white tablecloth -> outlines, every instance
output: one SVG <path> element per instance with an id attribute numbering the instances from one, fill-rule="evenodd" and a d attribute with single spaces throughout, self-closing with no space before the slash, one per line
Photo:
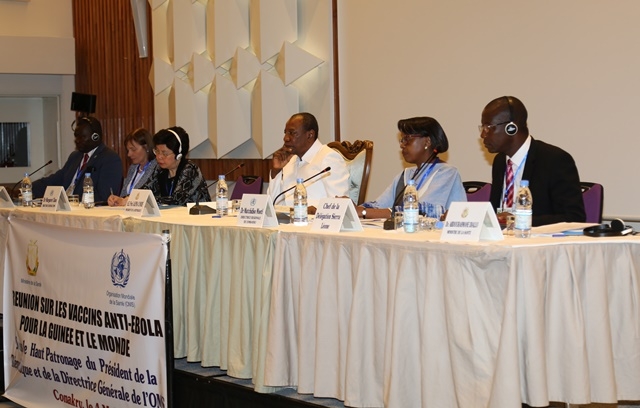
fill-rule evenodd
<path id="1" fill-rule="evenodd" d="M 547 405 L 549 400 L 582 403 L 640 399 L 640 239 L 570 237 L 556 238 L 508 239 L 498 244 L 440 244 L 437 232 L 408 234 L 367 229 L 363 233 L 321 234 L 291 230 L 281 232 L 277 239 L 267 350 L 265 383 L 272 386 L 297 386 L 298 392 L 342 399 L 347 406 L 378 407 L 520 407 L 521 401 L 533 405 Z"/>
<path id="2" fill-rule="evenodd" d="M 253 378 L 257 391 L 268 392 L 273 388 L 263 386 L 262 374 L 265 370 L 266 335 L 271 289 L 271 279 L 276 230 L 236 227 L 236 217 L 213 218 L 209 215 L 189 216 L 186 208 L 176 208 L 161 211 L 162 217 L 136 218 L 125 218 L 126 231 L 160 233 L 166 228 L 172 233 L 171 252 L 172 267 L 175 357 L 186 357 L 188 361 L 199 362 L 204 366 L 216 366 L 228 371 L 228 375 L 238 378 Z"/>

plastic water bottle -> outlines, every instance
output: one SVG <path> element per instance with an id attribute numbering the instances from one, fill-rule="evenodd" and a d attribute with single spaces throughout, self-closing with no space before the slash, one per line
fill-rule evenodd
<path id="1" fill-rule="evenodd" d="M 83 194 L 82 201 L 85 209 L 89 209 L 94 207 L 94 187 L 93 182 L 91 177 L 91 173 L 85 173 L 85 177 L 83 183 Z"/>
<path id="2" fill-rule="evenodd" d="M 294 200 L 294 208 L 293 225 L 304 226 L 308 225 L 307 197 L 307 193 L 306 188 L 303 183 L 303 179 L 298 177 L 296 186 L 294 190 L 293 198 Z"/>
<path id="3" fill-rule="evenodd" d="M 418 231 L 419 209 L 418 196 L 414 180 L 409 180 L 404 191 L 403 205 L 404 231 L 407 233 L 413 233 Z"/>
<path id="4" fill-rule="evenodd" d="M 25 173 L 24 177 L 21 183 L 21 188 L 20 188 L 22 196 L 22 202 L 23 206 L 27 206 L 28 207 L 33 205 L 32 184 L 28 173 Z"/>
<path id="5" fill-rule="evenodd" d="M 216 187 L 216 210 L 218 215 L 223 216 L 228 215 L 228 187 L 225 179 L 225 175 L 218 175 L 218 181 Z"/>
<path id="6" fill-rule="evenodd" d="M 515 237 L 522 238 L 529 238 L 531 234 L 532 220 L 532 195 L 529 186 L 528 180 L 521 180 L 520 187 L 515 198 L 515 223 L 514 227 L 515 233 Z"/>

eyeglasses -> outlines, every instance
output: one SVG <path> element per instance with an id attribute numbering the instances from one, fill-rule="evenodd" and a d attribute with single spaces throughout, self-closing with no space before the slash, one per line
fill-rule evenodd
<path id="1" fill-rule="evenodd" d="M 298 134 L 298 132 L 294 130 L 286 130 L 285 129 L 284 134 L 295 138 Z"/>
<path id="2" fill-rule="evenodd" d="M 174 152 L 170 151 L 158 151 L 157 149 L 153 149 L 153 153 L 157 156 L 168 157 L 174 154 Z"/>
<path id="3" fill-rule="evenodd" d="M 426 137 L 420 134 L 412 134 L 410 135 L 403 135 L 399 140 L 399 144 L 407 144 L 411 139 L 419 137 Z"/>
<path id="4" fill-rule="evenodd" d="M 484 132 L 488 132 L 492 129 L 498 126 L 507 124 L 509 121 L 505 122 L 503 122 L 495 124 L 484 124 L 478 125 L 478 129 L 481 134 Z"/>

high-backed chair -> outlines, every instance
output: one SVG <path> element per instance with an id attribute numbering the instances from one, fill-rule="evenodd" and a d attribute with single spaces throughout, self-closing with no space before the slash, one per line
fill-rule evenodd
<path id="1" fill-rule="evenodd" d="M 230 199 L 241 199 L 244 193 L 253 194 L 260 194 L 262 190 L 262 177 L 258 176 L 239 176 L 235 183 Z"/>
<path id="2" fill-rule="evenodd" d="M 467 197 L 467 201 L 472 202 L 486 202 L 490 201 L 491 183 L 479 181 L 464 181 L 463 185 L 465 189 Z"/>
<path id="3" fill-rule="evenodd" d="M 372 156 L 373 142 L 368 140 L 357 140 L 352 143 L 348 141 L 337 142 L 337 141 L 328 143 L 328 146 L 339 152 L 345 158 L 349 171 L 349 196 L 355 204 L 360 204 L 364 202 L 369 178 Z"/>
<path id="4" fill-rule="evenodd" d="M 604 194 L 602 185 L 597 183 L 587 182 L 581 182 L 581 186 L 586 216 L 586 222 L 593 223 L 601 223 L 602 219 Z"/>

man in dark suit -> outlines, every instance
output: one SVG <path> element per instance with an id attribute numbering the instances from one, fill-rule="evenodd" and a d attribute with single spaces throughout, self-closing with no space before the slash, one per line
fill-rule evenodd
<path id="1" fill-rule="evenodd" d="M 510 95 L 495 99 L 487 104 L 482 113 L 480 130 L 484 145 L 490 153 L 498 153 L 494 158 L 492 169 L 492 184 L 490 200 L 494 208 L 505 212 L 498 211 L 498 219 L 502 221 L 515 205 L 515 197 L 521 180 L 528 180 L 533 199 L 533 209 L 532 225 L 536 226 L 562 222 L 585 222 L 586 218 L 578 171 L 572 156 L 564 150 L 531 137 L 527 125 L 527 110 L 520 100 Z M 509 165 L 513 176 L 509 177 Z"/>
<path id="2" fill-rule="evenodd" d="M 120 191 L 122 179 L 122 163 L 118 154 L 103 143 L 101 123 L 95 118 L 90 116 L 84 116 L 77 119 L 74 131 L 74 140 L 77 150 L 70 154 L 63 168 L 48 176 L 33 182 L 33 197 L 43 197 L 47 186 L 63 186 L 68 194 L 82 195 L 83 183 L 85 173 L 90 173 L 94 186 L 94 197 L 96 202 L 106 201 L 112 191 Z"/>

